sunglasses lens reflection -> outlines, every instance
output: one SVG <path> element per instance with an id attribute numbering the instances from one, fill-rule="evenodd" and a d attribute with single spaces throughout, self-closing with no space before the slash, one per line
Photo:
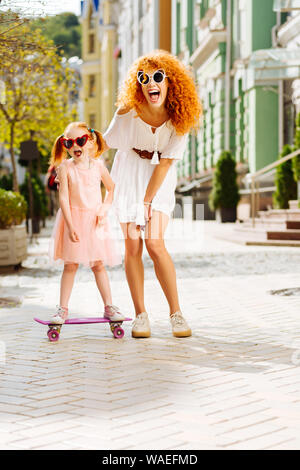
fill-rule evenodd
<path id="1" fill-rule="evenodd" d="M 138 78 L 139 84 L 140 82 L 143 86 L 144 85 L 148 84 L 149 80 L 149 76 L 146 73 L 142 72 L 138 72 Z"/>
<path id="2" fill-rule="evenodd" d="M 63 146 L 64 144 L 65 148 L 70 149 L 73 145 L 73 140 L 71 139 L 64 139 L 63 142 Z"/>

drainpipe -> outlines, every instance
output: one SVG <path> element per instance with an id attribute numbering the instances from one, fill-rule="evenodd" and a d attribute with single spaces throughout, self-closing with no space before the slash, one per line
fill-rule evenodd
<path id="1" fill-rule="evenodd" d="M 226 37 L 226 58 L 225 81 L 225 150 L 230 151 L 230 106 L 231 84 L 231 79 L 230 75 L 231 69 L 231 51 L 232 21 L 231 16 L 232 18 L 232 0 L 227 0 L 226 25 L 227 34 Z"/>
<path id="2" fill-rule="evenodd" d="M 279 115 L 278 129 L 279 137 L 278 143 L 279 149 L 279 153 L 281 153 L 284 143 L 284 81 L 279 79 L 278 84 L 278 91 L 279 97 L 278 95 L 279 105 L 278 113 Z M 272 46 L 275 47 L 278 45 L 277 38 L 277 32 L 281 24 L 281 12 L 277 12 L 276 15 L 276 28 L 275 45 Z"/>

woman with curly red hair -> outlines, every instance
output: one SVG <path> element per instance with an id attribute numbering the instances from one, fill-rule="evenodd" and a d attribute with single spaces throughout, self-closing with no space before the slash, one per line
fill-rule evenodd
<path id="1" fill-rule="evenodd" d="M 175 206 L 175 190 L 177 182 L 176 162 L 182 159 L 187 143 L 188 134 L 191 129 L 197 128 L 202 110 L 193 79 L 186 67 L 174 56 L 167 52 L 159 50 L 137 59 L 129 70 L 117 101 L 118 108 L 107 131 L 103 136 L 106 143 L 105 149 L 112 148 L 118 149 L 112 167 L 111 176 L 115 184 L 114 207 L 117 213 L 125 238 L 125 271 L 136 313 L 136 319 L 133 324 L 132 337 L 149 337 L 151 333 L 149 321 L 144 302 L 144 268 L 142 260 L 143 242 L 140 230 L 145 230 L 145 245 L 154 264 L 155 272 L 167 299 L 170 309 L 170 316 L 173 333 L 176 337 L 191 336 L 191 330 L 182 315 L 179 304 L 175 269 L 171 258 L 165 247 L 164 235 L 171 214 Z"/>

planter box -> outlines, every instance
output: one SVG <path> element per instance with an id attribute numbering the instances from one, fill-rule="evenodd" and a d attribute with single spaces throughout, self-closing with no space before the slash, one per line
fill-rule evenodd
<path id="1" fill-rule="evenodd" d="M 216 220 L 221 223 L 230 222 L 236 222 L 237 210 L 236 208 L 220 208 L 216 210 Z"/>
<path id="2" fill-rule="evenodd" d="M 0 266 L 18 265 L 27 258 L 27 239 L 26 228 L 25 224 L 21 224 L 23 225 L 14 226 L 8 229 L 0 230 Z"/>

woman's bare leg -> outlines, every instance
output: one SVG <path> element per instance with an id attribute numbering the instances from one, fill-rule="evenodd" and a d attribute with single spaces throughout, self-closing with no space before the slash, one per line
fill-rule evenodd
<path id="1" fill-rule="evenodd" d="M 142 259 L 143 245 L 143 241 L 140 235 L 140 229 L 133 223 L 121 223 L 122 228 L 125 240 L 125 268 L 126 276 L 134 306 L 136 315 L 145 312 L 144 297 L 144 268 Z"/>
<path id="2" fill-rule="evenodd" d="M 177 287 L 176 274 L 175 268 L 172 260 L 165 246 L 164 239 L 164 234 L 170 218 L 164 213 L 157 211 L 153 211 L 152 216 L 146 227 L 145 240 L 146 247 L 151 258 L 153 260 L 155 272 L 168 302 L 170 309 L 170 315 L 180 310 Z"/>
<path id="3" fill-rule="evenodd" d="M 78 268 L 78 264 L 72 263 L 65 263 L 64 265 L 64 269 L 61 280 L 60 295 L 60 306 L 68 309 L 68 305 L 73 286 L 76 273 Z"/>
<path id="4" fill-rule="evenodd" d="M 94 274 L 97 286 L 103 301 L 104 305 L 104 306 L 113 304 L 112 303 L 112 298 L 110 284 L 107 272 L 104 265 L 101 261 L 98 261 L 92 268 L 92 270 Z"/>

